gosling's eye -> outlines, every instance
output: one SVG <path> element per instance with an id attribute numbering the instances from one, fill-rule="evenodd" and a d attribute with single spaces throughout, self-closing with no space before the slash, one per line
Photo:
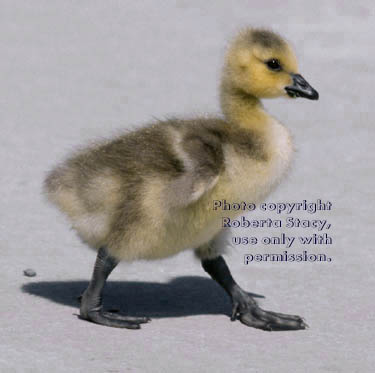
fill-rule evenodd
<path id="1" fill-rule="evenodd" d="M 266 62 L 266 66 L 267 64 L 268 68 L 274 71 L 279 71 L 281 70 L 281 66 L 279 60 L 277 59 L 271 59 L 267 61 Z"/>

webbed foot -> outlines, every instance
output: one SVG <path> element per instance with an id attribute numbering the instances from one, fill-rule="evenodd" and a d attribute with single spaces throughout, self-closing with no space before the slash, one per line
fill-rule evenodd
<path id="1" fill-rule="evenodd" d="M 308 328 L 308 326 L 300 316 L 278 313 L 264 310 L 258 306 L 256 302 L 247 293 L 240 291 L 234 294 L 232 298 L 233 303 L 231 321 L 238 319 L 244 324 L 248 326 L 263 330 L 270 331 L 293 330 L 300 330 Z"/>
<path id="2" fill-rule="evenodd" d="M 150 322 L 152 320 L 147 317 L 136 317 L 123 315 L 113 312 L 103 311 L 102 305 L 88 311 L 82 311 L 81 307 L 80 318 L 89 321 L 102 325 L 112 327 L 132 329 L 141 329 L 141 324 Z"/>

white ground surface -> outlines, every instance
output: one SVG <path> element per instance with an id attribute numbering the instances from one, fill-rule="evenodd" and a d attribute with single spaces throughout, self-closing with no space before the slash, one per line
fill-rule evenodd
<path id="1" fill-rule="evenodd" d="M 372 372 L 374 364 L 374 224 L 374 45 L 374 5 L 372 1 L 183 1 L 2 1 L 0 5 L 0 165 L 1 169 L 0 260 L 0 372 L 368 372 Z M 205 275 L 190 252 L 163 261 L 120 265 L 112 275 L 107 288 L 105 301 L 108 306 L 120 307 L 134 314 L 151 316 L 154 320 L 139 331 L 119 330 L 98 326 L 78 319 L 76 298 L 87 284 L 95 257 L 77 238 L 61 215 L 47 204 L 41 196 L 41 186 L 45 173 L 72 149 L 91 140 L 112 135 L 123 129 L 169 115 L 186 115 L 218 112 L 217 86 L 226 43 L 239 28 L 249 25 L 272 27 L 291 40 L 299 56 L 301 72 L 322 95 L 318 103 L 303 99 L 266 101 L 266 107 L 293 131 L 297 150 L 293 171 L 268 201 L 330 200 L 334 205 L 334 211 L 318 215 L 330 219 L 334 241 L 332 247 L 310 248 L 313 252 L 325 251 L 333 257 L 332 263 L 259 263 L 243 266 L 242 257 L 250 248 L 237 246 L 227 260 L 237 281 L 247 290 L 267 296 L 259 302 L 267 309 L 299 314 L 305 317 L 310 327 L 308 331 L 267 333 L 229 322 L 230 305 L 224 292 Z M 258 246 L 253 252 L 282 252 L 283 246 L 264 248 Z M 23 269 L 33 267 L 39 275 L 33 278 L 23 277 Z M 292 251 L 303 250 L 298 244 Z"/>

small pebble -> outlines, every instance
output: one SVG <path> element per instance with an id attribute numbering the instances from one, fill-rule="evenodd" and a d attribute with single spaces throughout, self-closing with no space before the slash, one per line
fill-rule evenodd
<path id="1" fill-rule="evenodd" d="M 30 277 L 35 277 L 37 275 L 36 271 L 30 268 L 23 271 L 23 272 L 25 276 Z"/>

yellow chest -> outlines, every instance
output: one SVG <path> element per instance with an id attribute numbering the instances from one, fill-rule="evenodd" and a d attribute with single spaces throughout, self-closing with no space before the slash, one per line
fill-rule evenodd
<path id="1" fill-rule="evenodd" d="M 211 199 L 224 199 L 235 202 L 246 201 L 255 203 L 268 195 L 281 179 L 286 172 L 290 164 L 293 151 L 293 147 L 290 134 L 286 128 L 274 119 L 271 119 L 264 134 L 263 142 L 265 159 L 258 159 L 245 155 L 235 149 L 233 145 L 226 145 L 224 150 L 225 156 L 225 169 L 211 195 Z"/>

